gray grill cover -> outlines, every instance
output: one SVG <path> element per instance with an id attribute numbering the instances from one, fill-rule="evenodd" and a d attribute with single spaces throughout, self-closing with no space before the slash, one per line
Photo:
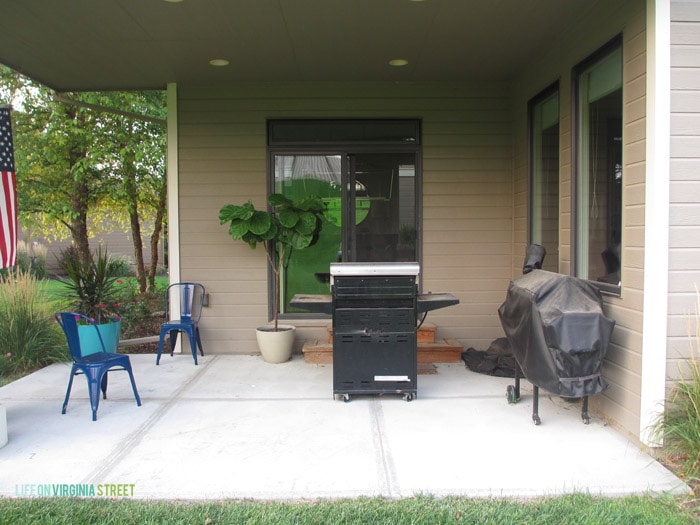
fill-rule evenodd
<path id="1" fill-rule="evenodd" d="M 608 348 L 615 322 L 605 317 L 602 311 L 602 299 L 599 290 L 592 283 L 573 277 L 540 270 L 534 270 L 511 282 L 504 302 L 498 311 L 501 323 L 524 375 L 534 385 L 564 397 L 582 397 L 599 393 L 609 387 L 600 374 L 602 363 Z"/>

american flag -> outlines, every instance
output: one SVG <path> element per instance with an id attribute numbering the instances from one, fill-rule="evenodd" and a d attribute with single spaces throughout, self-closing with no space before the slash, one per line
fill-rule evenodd
<path id="1" fill-rule="evenodd" d="M 16 195 L 16 177 L 15 170 L 10 110 L 9 106 L 1 105 L 0 110 L 0 269 L 16 265 L 17 216 Z"/>

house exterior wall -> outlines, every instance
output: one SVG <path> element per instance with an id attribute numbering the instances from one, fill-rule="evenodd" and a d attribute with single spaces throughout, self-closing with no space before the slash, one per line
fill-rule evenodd
<path id="1" fill-rule="evenodd" d="M 609 295 L 604 296 L 606 314 L 618 322 L 602 373 L 611 386 L 603 395 L 591 397 L 591 410 L 606 417 L 633 436 L 639 436 L 640 416 L 642 328 L 643 314 L 645 148 L 646 9 L 644 0 L 628 0 L 623 2 L 600 2 L 572 27 L 566 28 L 559 41 L 551 43 L 550 50 L 543 53 L 538 61 L 513 83 L 514 131 L 514 255 L 512 272 L 514 276 L 520 274 L 527 241 L 528 166 L 527 101 L 554 82 L 559 81 L 560 97 L 560 235 L 559 271 L 564 274 L 572 274 L 572 216 L 573 172 L 572 145 L 574 140 L 572 68 L 620 33 L 623 37 L 623 181 L 622 288 L 620 297 Z"/>
<path id="2" fill-rule="evenodd" d="M 696 336 L 697 295 L 700 282 L 700 1 L 672 1 L 671 6 L 671 128 L 670 146 L 671 152 L 670 177 L 669 280 L 668 347 L 667 368 L 668 388 L 672 387 L 672 381 L 680 376 L 684 360 L 690 356 L 689 332 Z"/>
<path id="3" fill-rule="evenodd" d="M 135 260 L 133 243 L 131 234 L 120 231 L 110 231 L 97 233 L 89 237 L 92 250 L 96 250 L 98 246 L 102 246 L 111 257 L 122 257 L 133 265 Z M 59 266 L 57 260 L 62 250 L 68 249 L 72 244 L 71 239 L 53 240 L 40 235 L 36 235 L 24 230 L 20 226 L 18 238 L 30 245 L 35 241 L 46 247 L 46 269 L 49 274 L 60 274 Z M 142 237 L 144 264 L 148 267 L 151 261 L 150 238 L 152 231 L 152 226 L 144 225 Z M 158 247 L 158 267 L 164 267 L 164 245 L 162 237 Z"/>
<path id="4" fill-rule="evenodd" d="M 202 317 L 201 330 L 208 353 L 257 353 L 254 328 L 268 323 L 267 271 L 263 249 L 251 250 L 244 243 L 232 241 L 218 219 L 218 211 L 222 205 L 252 200 L 257 207 L 265 206 L 267 188 L 266 120 L 284 118 L 417 118 L 422 120 L 423 228 L 422 290 L 451 292 L 459 298 L 461 304 L 431 313 L 428 320 L 438 326 L 438 336 L 458 339 L 465 346 L 486 349 L 492 340 L 503 335 L 497 313 L 512 273 L 512 234 L 513 230 L 511 105 L 508 85 L 504 83 L 306 83 L 244 84 L 213 86 L 178 86 L 179 220 L 181 279 L 201 281 L 210 293 L 210 306 Z M 328 320 L 295 320 L 298 352 L 305 338 L 327 338 Z"/>

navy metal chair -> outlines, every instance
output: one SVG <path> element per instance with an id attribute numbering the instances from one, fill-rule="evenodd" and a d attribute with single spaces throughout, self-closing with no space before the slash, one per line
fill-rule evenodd
<path id="1" fill-rule="evenodd" d="M 55 318 L 65 333 L 73 362 L 71 373 L 61 414 L 65 414 L 72 386 L 74 375 L 84 374 L 87 380 L 92 413 L 92 420 L 95 421 L 99 404 L 100 390 L 102 390 L 103 399 L 106 399 L 108 371 L 123 370 L 128 372 L 137 405 L 142 406 L 135 382 L 129 356 L 110 352 L 106 352 L 103 340 L 96 324 L 92 319 L 82 314 L 74 312 L 60 312 L 55 314 Z M 101 351 L 84 355 L 81 346 L 78 327 L 78 321 L 83 321 L 92 326 L 97 332 L 99 341 L 101 345 Z"/>
<path id="2" fill-rule="evenodd" d="M 182 332 L 188 335 L 195 365 L 197 365 L 197 346 L 202 356 L 204 356 L 198 323 L 201 317 L 202 309 L 204 305 L 205 289 L 202 284 L 191 282 L 182 282 L 169 285 L 165 293 L 166 322 L 162 324 L 159 341 L 156 363 L 158 365 L 160 360 L 166 335 L 170 336 L 170 353 L 172 357 L 176 343 L 178 334 Z M 172 313 L 172 296 L 179 292 L 180 311 L 178 316 Z"/>

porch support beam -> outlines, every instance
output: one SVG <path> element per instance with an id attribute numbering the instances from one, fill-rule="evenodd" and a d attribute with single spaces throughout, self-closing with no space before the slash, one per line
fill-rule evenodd
<path id="1" fill-rule="evenodd" d="M 646 105 L 646 162 L 644 284 L 641 387 L 640 398 L 640 441 L 649 446 L 659 446 L 663 444 L 654 439 L 650 427 L 658 413 L 663 410 L 665 398 L 668 310 L 670 155 L 670 73 L 671 69 L 670 52 L 670 0 L 647 0 Z"/>
<path id="2" fill-rule="evenodd" d="M 166 162 L 168 246 L 168 261 L 169 283 L 181 282 L 180 254 L 179 211 L 179 187 L 178 136 L 177 85 L 169 82 L 166 93 L 167 112 L 166 141 L 167 145 Z M 179 294 L 175 294 L 171 303 L 171 311 L 180 312 L 180 301 Z M 178 337 L 175 352 L 181 352 L 181 345 L 182 337 Z"/>

